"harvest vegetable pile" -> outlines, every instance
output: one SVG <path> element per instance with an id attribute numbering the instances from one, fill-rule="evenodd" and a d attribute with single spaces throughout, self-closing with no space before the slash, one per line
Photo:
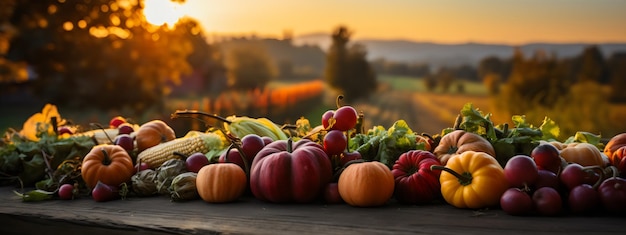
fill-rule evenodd
<path id="1" fill-rule="evenodd" d="M 355 207 L 375 207 L 395 203 L 422 205 L 436 203 L 446 203 L 461 209 L 500 209 L 511 215 L 551 216 L 602 211 L 611 214 L 623 214 L 626 208 L 626 133 L 613 136 L 603 143 L 600 135 L 581 131 L 568 138 L 559 137 L 558 125 L 547 117 L 539 127 L 528 123 L 523 116 L 512 116 L 512 125 L 492 123 L 489 114 L 484 114 L 469 103 L 463 107 L 453 126 L 434 134 L 419 134 L 410 128 L 404 120 L 397 120 L 391 127 L 375 126 L 368 129 L 362 125 L 365 115 L 345 104 L 320 115 L 322 125 L 313 127 L 306 118 L 301 118 L 294 124 L 279 125 L 268 119 L 239 116 L 220 117 L 202 112 L 186 110 L 174 111 L 172 119 L 212 120 L 219 123 L 204 130 L 191 130 L 179 136 L 164 120 L 153 120 L 143 123 L 133 123 L 121 116 L 112 117 L 107 126 L 97 125 L 88 127 L 72 125 L 61 117 L 55 106 L 49 104 L 25 121 L 21 130 L 8 129 L 0 143 L 0 186 L 17 186 L 16 192 L 24 202 L 89 198 L 101 202 L 136 197 L 164 196 L 173 201 L 203 200 L 209 203 L 227 203 L 248 196 L 270 203 L 346 203 Z"/>

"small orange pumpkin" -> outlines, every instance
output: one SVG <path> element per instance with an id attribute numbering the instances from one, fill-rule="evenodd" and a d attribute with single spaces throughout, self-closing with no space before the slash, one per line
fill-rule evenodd
<path id="1" fill-rule="evenodd" d="M 564 147 L 560 152 L 561 157 L 568 162 L 572 162 L 577 163 L 583 166 L 599 166 L 603 167 L 605 164 L 602 153 L 598 148 L 591 144 L 587 143 L 571 143 Z"/>
<path id="2" fill-rule="evenodd" d="M 440 161 L 442 165 L 445 165 L 450 158 L 454 156 L 459 155 L 464 152 L 467 151 L 483 152 L 488 154 L 495 158 L 496 156 L 495 150 L 489 141 L 481 136 L 473 133 L 462 130 L 455 130 L 443 136 L 440 141 L 438 145 L 433 152 L 437 157 Z"/>
<path id="3" fill-rule="evenodd" d="M 204 201 L 212 203 L 221 203 L 234 201 L 241 197 L 247 187 L 247 177 L 243 169 L 238 165 L 234 163 L 216 163 L 214 164 L 210 164 L 202 167 L 198 173 L 196 180 L 196 187 L 200 196 Z"/>
<path id="4" fill-rule="evenodd" d="M 146 149 L 164 142 L 170 141 L 176 138 L 174 130 L 171 127 L 161 120 L 152 120 L 140 126 L 135 136 L 137 149 L 140 152 Z"/>
<path id="5" fill-rule="evenodd" d="M 368 207 L 383 206 L 392 197 L 395 186 L 395 181 L 390 169 L 381 162 L 373 161 L 371 162 L 354 163 L 347 166 L 343 171 L 339 177 L 338 184 L 338 190 L 341 197 L 348 205 L 359 207 Z"/>
<path id="6" fill-rule="evenodd" d="M 622 160 L 626 161 L 626 146 L 622 146 L 615 151 L 613 153 L 610 157 L 609 155 L 609 161 L 611 165 L 615 166 L 619 166 Z M 625 171 L 624 173 L 626 173 Z"/>
<path id="7" fill-rule="evenodd" d="M 134 166 L 131 157 L 125 149 L 118 145 L 112 145 L 105 144 L 94 146 L 85 156 L 82 162 L 81 169 L 81 174 L 83 179 L 88 187 L 91 188 L 95 187 L 98 181 L 108 185 L 117 186 L 125 182 L 129 181 L 134 173 Z"/>
<path id="8" fill-rule="evenodd" d="M 622 147 L 626 146 L 626 133 L 622 133 L 612 137 L 607 143 L 604 148 L 604 154 L 610 158 L 610 163 L 615 166 L 617 166 L 620 162 L 621 158 L 616 159 L 613 157 L 615 152 Z"/>

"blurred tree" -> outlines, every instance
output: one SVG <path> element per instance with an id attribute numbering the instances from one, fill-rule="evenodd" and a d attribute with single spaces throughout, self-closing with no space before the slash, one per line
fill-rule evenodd
<path id="1" fill-rule="evenodd" d="M 510 63 L 506 60 L 504 60 L 494 56 L 486 57 L 480 61 L 477 70 L 478 75 L 479 79 L 485 79 L 485 77 L 492 74 L 496 74 L 501 78 L 503 82 L 506 81 L 504 78 L 508 78 L 510 71 Z"/>
<path id="2" fill-rule="evenodd" d="M 600 51 L 598 47 L 594 45 L 595 46 L 589 46 L 585 48 L 582 54 L 579 58 L 579 62 L 578 81 L 593 81 L 597 82 L 601 84 L 608 84 L 608 79 L 607 66 L 601 51 Z"/>
<path id="3" fill-rule="evenodd" d="M 327 54 L 327 60 L 325 72 L 325 76 L 326 80 L 330 86 L 342 92 L 347 100 L 353 100 L 368 97 L 370 93 L 376 90 L 377 85 L 376 74 L 366 59 L 367 53 L 365 47 L 359 44 L 354 44 L 348 47 L 349 41 L 351 34 L 345 26 L 339 26 L 332 34 L 332 43 Z"/>
<path id="4" fill-rule="evenodd" d="M 435 75 L 429 75 L 424 78 L 425 87 L 429 92 L 433 92 L 437 86 L 437 80 L 435 77 Z"/>
<path id="5" fill-rule="evenodd" d="M 449 91 L 455 79 L 452 73 L 449 69 L 445 67 L 441 67 L 438 71 L 436 75 L 437 82 L 440 87 L 441 87 L 443 93 L 444 92 L 445 93 Z"/>
<path id="6" fill-rule="evenodd" d="M 497 95 L 500 91 L 500 87 L 502 83 L 499 73 L 488 73 L 487 74 L 483 76 L 483 83 L 484 85 L 487 89 L 490 95 Z"/>
<path id="7" fill-rule="evenodd" d="M 48 102 L 75 107 L 92 107 L 106 109 L 127 107 L 140 113 L 151 107 L 161 108 L 163 104 L 163 97 L 169 93 L 167 82 L 180 83 L 181 74 L 190 73 L 192 69 L 188 60 L 194 45 L 190 35 L 199 35 L 201 31 L 198 25 L 190 19 L 179 22 L 177 27 L 155 26 L 147 23 L 142 11 L 143 1 L 111 0 L 81 0 L 69 1 L 47 0 L 21 0 L 16 3 L 10 22 L 17 30 L 17 36 L 12 38 L 7 58 L 12 61 L 23 61 L 33 68 L 37 75 L 34 85 L 35 92 Z"/>
<path id="8" fill-rule="evenodd" d="M 250 90 L 257 88 L 263 88 L 270 80 L 276 76 L 277 70 L 263 45 L 257 42 L 258 43 L 247 43 L 231 49 L 227 52 L 226 59 L 226 65 L 228 69 L 227 73 L 229 86 L 238 89 Z"/>
<path id="9" fill-rule="evenodd" d="M 626 86 L 626 52 L 621 53 L 616 53 L 611 56 L 609 60 L 610 80 L 611 93 L 610 98 L 612 102 L 626 103 L 626 92 L 623 91 Z"/>

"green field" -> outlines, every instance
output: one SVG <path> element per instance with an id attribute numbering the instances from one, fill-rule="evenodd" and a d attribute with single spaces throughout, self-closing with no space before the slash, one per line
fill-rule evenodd
<path id="1" fill-rule="evenodd" d="M 390 89 L 398 91 L 427 92 L 428 91 L 422 78 L 410 77 L 406 76 L 386 75 L 378 75 L 378 81 L 383 84 L 388 84 Z M 465 81 L 465 80 L 454 81 L 449 93 L 456 93 L 456 86 L 460 83 L 464 85 L 465 89 L 465 94 L 474 95 L 488 95 L 488 91 L 483 85 L 482 83 Z M 433 91 L 435 93 L 444 93 L 438 88 Z"/>

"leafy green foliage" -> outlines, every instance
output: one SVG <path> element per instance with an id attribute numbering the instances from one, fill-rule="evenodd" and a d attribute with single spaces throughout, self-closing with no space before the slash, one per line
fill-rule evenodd
<path id="1" fill-rule="evenodd" d="M 361 155 L 364 160 L 369 161 L 379 161 L 387 166 L 391 169 L 396 160 L 400 157 L 401 154 L 413 149 L 424 149 L 424 144 L 417 145 L 416 135 L 404 120 L 397 120 L 390 128 L 386 130 L 381 126 L 376 126 L 370 129 L 364 134 L 358 134 L 351 138 L 349 142 L 350 149 L 356 149 Z"/>
<path id="2" fill-rule="evenodd" d="M 68 169 L 66 164 L 68 160 L 78 160 L 88 153 L 96 143 L 88 136 L 77 136 L 66 138 L 59 138 L 53 135 L 42 134 L 40 139 L 36 142 L 25 139 L 15 133 L 11 134 L 7 133 L 0 146 L 0 173 L 7 178 L 0 179 L 0 185 L 5 185 L 15 183 L 15 177 L 19 178 L 22 183 L 27 186 L 32 185 L 39 181 L 46 180 L 46 171 L 49 172 L 47 180 L 51 180 L 51 176 L 56 178 L 51 182 L 40 185 L 48 190 L 58 185 L 58 180 L 71 171 L 77 169 Z M 65 180 L 71 180 L 67 176 Z"/>

